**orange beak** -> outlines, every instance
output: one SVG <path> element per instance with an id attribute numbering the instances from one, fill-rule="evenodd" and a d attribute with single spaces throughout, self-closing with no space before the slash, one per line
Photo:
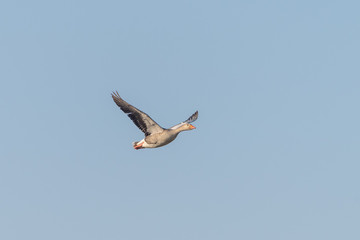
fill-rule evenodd
<path id="1" fill-rule="evenodd" d="M 196 127 L 190 124 L 190 129 L 193 130 L 191 129 L 196 129 Z"/>

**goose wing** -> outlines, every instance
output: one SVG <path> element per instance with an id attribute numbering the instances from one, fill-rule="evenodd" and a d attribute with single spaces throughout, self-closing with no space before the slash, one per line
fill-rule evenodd
<path id="1" fill-rule="evenodd" d="M 146 136 L 163 131 L 163 128 L 158 125 L 150 116 L 131 105 L 121 98 L 118 92 L 117 91 L 112 93 L 112 97 L 115 103 L 119 106 L 122 111 L 128 115 L 128 116 L 141 131 L 144 132 L 145 136 Z"/>
<path id="2" fill-rule="evenodd" d="M 183 122 L 180 123 L 170 128 L 172 129 L 176 129 L 187 123 L 190 123 L 196 121 L 198 117 L 198 111 L 195 112 L 195 113 L 191 115 L 188 119 Z"/>

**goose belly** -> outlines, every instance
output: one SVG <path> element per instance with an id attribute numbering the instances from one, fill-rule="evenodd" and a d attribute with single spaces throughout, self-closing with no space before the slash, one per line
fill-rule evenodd
<path id="1" fill-rule="evenodd" d="M 169 135 L 171 136 L 161 137 L 157 138 L 156 140 L 152 138 L 146 139 L 148 138 L 143 139 L 145 140 L 143 146 L 143 147 L 148 148 L 155 148 L 163 146 L 168 144 L 172 142 L 178 136 L 176 135 Z"/>

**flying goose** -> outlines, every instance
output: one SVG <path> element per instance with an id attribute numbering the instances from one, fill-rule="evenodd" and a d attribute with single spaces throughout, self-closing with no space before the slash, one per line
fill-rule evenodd
<path id="1" fill-rule="evenodd" d="M 196 121 L 198 117 L 198 110 L 186 120 L 168 129 L 165 129 L 158 125 L 150 116 L 131 105 L 121 98 L 117 91 L 111 94 L 114 101 L 120 108 L 123 112 L 127 114 L 128 116 L 141 131 L 145 134 L 145 138 L 137 142 L 133 142 L 133 146 L 136 150 L 144 148 L 155 148 L 163 146 L 173 141 L 177 136 L 180 132 L 195 129 L 195 127 L 189 123 Z"/>

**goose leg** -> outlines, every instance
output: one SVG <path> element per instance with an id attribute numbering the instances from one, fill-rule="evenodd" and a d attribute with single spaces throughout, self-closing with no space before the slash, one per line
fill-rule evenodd
<path id="1" fill-rule="evenodd" d="M 139 144 L 134 146 L 134 149 L 138 150 L 144 147 L 141 146 L 145 143 L 143 142 Z"/>

